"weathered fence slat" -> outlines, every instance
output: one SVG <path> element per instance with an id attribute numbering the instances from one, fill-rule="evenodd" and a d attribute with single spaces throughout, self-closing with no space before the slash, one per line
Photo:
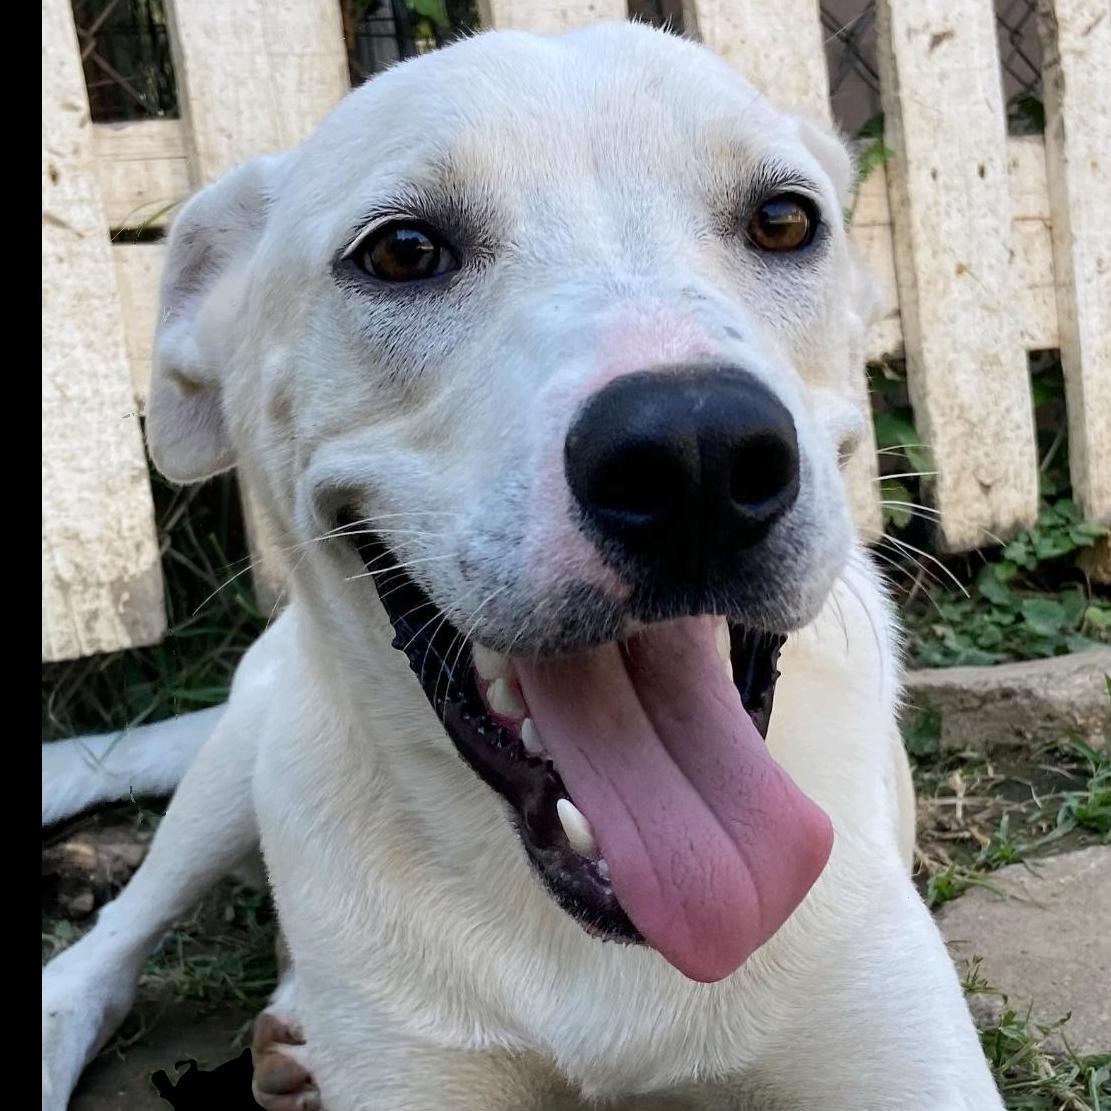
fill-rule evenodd
<path id="1" fill-rule="evenodd" d="M 176 207 L 190 192 L 186 132 L 180 120 L 146 120 L 119 124 L 93 124 L 93 135 L 97 169 L 109 228 L 161 227 L 170 220 Z"/>
<path id="2" fill-rule="evenodd" d="M 627 6 L 624 0 L 479 0 L 480 20 L 485 27 L 501 29 L 514 28 L 542 34 L 553 34 L 583 26 L 601 20 L 620 20 L 626 18 Z"/>
<path id="3" fill-rule="evenodd" d="M 920 434 L 932 450 L 937 473 L 934 486 L 944 542 L 952 549 L 975 548 L 1032 522 L 1037 512 L 1037 462 L 1027 358 L 1015 312 L 1017 288 L 1005 122 L 994 13 L 990 4 L 951 0 L 879 0 L 879 55 L 887 140 L 895 155 L 887 165 L 908 379 Z"/>
<path id="4" fill-rule="evenodd" d="M 1111 67 L 1111 8 L 1106 0 L 1039 0 L 1039 22 L 1043 43 L 1043 81 L 1046 115 L 1045 148 L 1061 351 L 1067 395 L 1070 473 L 1076 498 L 1088 516 L 1111 523 L 1111 114 L 1107 107 Z"/>
<path id="5" fill-rule="evenodd" d="M 255 155 L 274 152 L 299 143 L 348 90 L 348 76 L 339 5 L 333 0 L 235 0 L 168 0 L 167 15 L 189 151 L 190 174 L 194 185 L 207 184 L 233 165 Z"/>
<path id="6" fill-rule="evenodd" d="M 146 463 L 126 355 L 119 297 L 94 155 L 93 132 L 69 0 L 43 0 L 42 136 L 42 279 L 42 659 L 59 660 L 159 641 L 165 629 L 161 570 Z"/>
<path id="7" fill-rule="evenodd" d="M 181 90 L 190 177 L 194 186 L 206 185 L 232 166 L 258 154 L 276 152 L 301 142 L 348 90 L 349 82 L 339 3 L 334 0 L 235 0 L 168 0 L 167 11 L 177 79 Z M 280 592 L 283 579 L 282 562 L 265 516 L 246 488 L 242 492 L 252 556 L 254 585 L 262 608 L 269 608 Z"/>
<path id="8" fill-rule="evenodd" d="M 891 229 L 891 217 L 884 166 L 876 165 L 861 184 L 855 201 L 849 232 L 850 238 L 872 270 L 879 285 L 880 302 L 877 308 L 877 316 L 868 335 L 864 357 L 870 361 L 902 351 L 902 337 Z"/>
<path id="9" fill-rule="evenodd" d="M 879 276 L 886 295 L 863 354 L 872 359 L 905 350 L 916 419 L 939 469 L 934 494 L 945 542 L 952 550 L 978 546 L 1031 520 L 1036 509 L 1036 455 L 1025 351 L 1060 346 L 1065 371 L 1073 486 L 1086 515 L 1111 522 L 1111 247 L 1111 128 L 1104 87 L 1111 64 L 1111 16 L 1105 0 L 1038 0 L 1045 61 L 1046 137 L 1006 138 L 992 4 L 987 0 L 879 0 L 881 88 L 894 161 L 873 171 L 858 196 L 849 235 Z M 168 18 L 183 119 L 90 125 L 73 23 L 66 0 L 43 0 L 43 659 L 60 659 L 158 640 L 164 629 L 161 576 L 135 405 L 145 398 L 164 246 L 157 243 L 108 243 L 108 229 L 162 226 L 189 193 L 245 158 L 297 144 L 347 89 L 339 5 L 333 0 L 168 0 Z M 829 120 L 828 86 L 818 0 L 684 0 L 685 29 L 717 51 L 781 105 Z M 625 0 L 479 0 L 484 25 L 554 33 L 627 14 Z M 852 463 L 848 481 L 858 522 L 868 535 L 880 524 L 871 442 Z M 263 594 L 273 594 L 279 577 L 261 517 L 246 499 L 254 554 L 264 556 Z"/>
<path id="10" fill-rule="evenodd" d="M 694 19 L 697 37 L 732 65 L 780 108 L 807 111 L 823 121 L 830 120 L 828 71 L 823 48 L 818 0 L 695 0 L 690 6 Z"/>
<path id="11" fill-rule="evenodd" d="M 1045 146 L 1040 135 L 1009 138 L 1008 143 L 1008 176 L 1012 205 L 1012 230 L 1015 252 L 1017 292 L 1012 315 L 1018 325 L 1022 342 L 1028 352 L 1058 347 L 1058 328 L 1048 194 L 1047 190 Z"/>
<path id="12" fill-rule="evenodd" d="M 130 373 L 136 401 L 142 409 L 147 396 L 151 371 L 153 340 L 159 309 L 159 289 L 166 247 L 160 242 L 147 243 L 116 243 L 111 248 L 119 289 Z"/>

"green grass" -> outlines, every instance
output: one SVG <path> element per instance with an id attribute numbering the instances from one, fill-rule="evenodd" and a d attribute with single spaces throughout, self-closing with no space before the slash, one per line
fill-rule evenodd
<path id="1" fill-rule="evenodd" d="M 140 988 L 165 996 L 199 1001 L 212 1005 L 240 1004 L 261 1007 L 277 984 L 276 923 L 269 895 L 242 884 L 226 884 L 187 919 L 175 925 L 143 968 Z"/>
<path id="2" fill-rule="evenodd" d="M 1111 756 L 1082 742 L 1072 741 L 1043 748 L 1032 754 L 1021 752 L 992 759 L 978 753 L 937 754 L 914 759 L 914 778 L 925 823 L 919 839 L 917 880 L 928 905 L 934 908 L 959 896 L 973 886 L 992 886 L 991 873 L 1007 865 L 1033 862 L 1037 856 L 1092 844 L 1111 844 Z"/>
<path id="3" fill-rule="evenodd" d="M 978 1027 L 982 1047 L 1008 1111 L 1109 1111 L 1111 1107 L 1111 1052 L 1084 1056 L 1074 1053 L 1068 1045 L 1067 1016 L 1048 1024 L 1033 1021 L 1030 1013 L 1020 1014 L 1008 1006 L 1007 997 L 989 984 L 981 974 L 979 960 L 972 960 L 965 969 L 962 984 L 966 997 L 993 996 L 999 1000 L 998 1016 L 981 1020 Z"/>
<path id="4" fill-rule="evenodd" d="M 1009 865 L 1024 865 L 1036 873 L 1040 856 L 1089 845 L 1111 843 L 1111 755 L 1074 740 L 1029 752 L 1020 749 L 994 758 L 983 753 L 921 754 L 912 760 L 919 801 L 918 886 L 933 909 L 977 886 L 994 887 L 993 872 Z M 1011 1008 L 1005 995 L 984 979 L 978 958 L 967 963 L 961 983 L 971 1004 L 979 997 L 994 997 L 994 1007 L 974 1007 L 982 1047 L 1009 1111 L 1111 1111 L 1111 1036 L 1107 1052 L 1081 1057 L 1068 1046 L 1068 1015 L 1044 1021 Z"/>
<path id="5" fill-rule="evenodd" d="M 238 659 L 265 626 L 266 616 L 256 606 L 252 595 L 245 533 L 235 479 L 228 474 L 196 487 L 173 487 L 151 471 L 166 593 L 169 633 L 160 645 L 42 666 L 42 737 L 47 740 L 87 732 L 98 732 L 155 720 L 224 701 Z"/>
<path id="6" fill-rule="evenodd" d="M 159 1009 L 171 1000 L 192 1000 L 212 1009 L 235 1006 L 261 1009 L 278 982 L 276 951 L 277 923 L 269 894 L 231 880 L 224 880 L 186 917 L 175 924 L 144 964 L 139 983 L 140 1010 Z M 45 914 L 42 921 L 42 962 L 46 962 L 78 940 L 92 924 L 93 916 L 76 923 L 56 914 Z M 147 1016 L 139 1015 L 135 1021 L 145 1025 Z"/>

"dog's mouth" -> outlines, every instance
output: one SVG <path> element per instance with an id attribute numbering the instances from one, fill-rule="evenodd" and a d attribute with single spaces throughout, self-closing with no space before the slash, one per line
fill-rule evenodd
<path id="1" fill-rule="evenodd" d="M 640 627 L 626 639 L 565 656 L 541 659 L 501 655 L 463 637 L 379 540 L 371 536 L 357 544 L 395 631 L 393 646 L 402 651 L 458 752 L 480 778 L 505 799 L 528 857 L 553 898 L 594 937 L 631 943 L 646 942 L 692 980 L 714 981 L 730 974 L 778 929 L 806 894 L 826 863 L 833 839 L 828 819 L 773 760 L 764 745 L 777 678 L 782 634 L 753 631 L 721 616 L 684 617 Z"/>

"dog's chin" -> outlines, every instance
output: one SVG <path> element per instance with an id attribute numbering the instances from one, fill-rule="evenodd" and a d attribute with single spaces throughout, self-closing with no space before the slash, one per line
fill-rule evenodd
<path id="1" fill-rule="evenodd" d="M 577 657 L 564 655 L 550 660 L 502 656 L 466 639 L 439 610 L 422 587 L 400 567 L 389 547 L 374 536 L 361 538 L 356 545 L 394 629 L 393 646 L 404 653 L 424 693 L 458 751 L 473 771 L 508 803 L 513 823 L 530 861 L 553 899 L 594 938 L 639 944 L 646 939 L 634 919 L 650 920 L 652 913 L 631 914 L 618 895 L 621 885 L 590 827 L 599 824 L 598 803 L 583 829 L 567 818 L 568 802 L 585 806 L 569 789 L 561 763 L 563 754 L 539 735 L 531 714 L 544 712 L 523 702 L 527 675 L 574 668 Z M 761 741 L 766 736 L 778 674 L 777 661 L 784 634 L 751 630 L 733 619 L 704 617 L 687 621 L 713 622 L 718 677 L 727 676 L 740 717 L 746 714 Z M 733 969 L 719 970 L 714 960 L 707 965 L 665 952 L 668 959 L 693 979 L 716 979 Z M 644 623 L 638 623 L 628 642 L 615 641 L 580 655 L 585 659 L 606 649 L 628 661 L 637 651 L 629 643 L 646 635 Z M 693 702 L 716 697 L 709 691 L 691 690 Z M 570 741 L 569 763 L 576 763 L 577 741 Z M 682 623 L 674 618 L 658 628 Z M 750 937 L 740 949 L 752 949 Z M 660 936 L 670 936 L 665 924 Z M 604 745 L 607 737 L 592 738 Z"/>

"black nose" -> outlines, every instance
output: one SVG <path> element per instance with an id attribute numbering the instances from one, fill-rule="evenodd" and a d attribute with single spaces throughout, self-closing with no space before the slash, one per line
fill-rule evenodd
<path id="1" fill-rule="evenodd" d="M 694 586 L 715 581 L 723 563 L 761 542 L 799 495 L 799 461 L 795 424 L 785 406 L 749 373 L 733 368 L 676 369 L 634 373 L 617 379 L 594 395 L 575 419 L 565 442 L 565 469 L 571 491 L 604 550 L 618 552 L 672 581 Z"/>

